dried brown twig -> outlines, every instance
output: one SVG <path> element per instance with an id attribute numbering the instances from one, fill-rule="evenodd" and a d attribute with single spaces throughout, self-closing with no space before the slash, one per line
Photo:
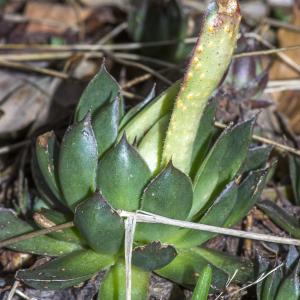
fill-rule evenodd
<path id="1" fill-rule="evenodd" d="M 282 244 L 300 246 L 300 240 L 296 239 L 273 236 L 268 234 L 263 234 L 232 229 L 190 222 L 172 219 L 142 211 L 139 211 L 135 213 L 124 211 L 119 211 L 119 215 L 124 218 L 134 217 L 137 223 L 141 222 L 142 223 L 165 224 L 167 225 L 196 230 L 210 232 L 214 233 L 227 235 L 239 238 L 245 238 L 262 241 Z M 40 230 L 31 232 L 23 235 L 5 240 L 0 242 L 0 248 L 6 247 L 12 244 L 37 237 L 68 228 L 75 226 L 72 221 L 67 223 L 63 224 Z"/>

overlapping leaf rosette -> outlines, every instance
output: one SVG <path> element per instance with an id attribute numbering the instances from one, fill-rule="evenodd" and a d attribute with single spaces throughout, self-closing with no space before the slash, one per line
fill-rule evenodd
<path id="1" fill-rule="evenodd" d="M 265 183 L 268 171 L 265 167 L 270 151 L 269 147 L 250 145 L 254 118 L 230 127 L 220 133 L 214 126 L 215 101 L 209 97 L 220 81 L 229 64 L 235 44 L 240 16 L 236 1 L 213 1 L 209 7 L 206 20 L 183 82 L 177 82 L 159 96 L 154 96 L 154 91 L 142 102 L 124 114 L 124 105 L 119 86 L 103 67 L 85 90 L 76 109 L 73 123 L 67 130 L 60 143 L 53 132 L 48 132 L 38 137 L 33 155 L 32 169 L 36 185 L 48 207 L 35 214 L 34 222 L 29 224 L 21 220 L 10 210 L 0 210 L 0 238 L 4 239 L 32 231 L 38 228 L 61 224 L 74 220 L 75 227 L 66 229 L 10 245 L 13 250 L 56 257 L 52 260 L 31 270 L 19 270 L 16 277 L 35 289 L 61 289 L 76 285 L 92 277 L 102 270 L 107 270 L 99 291 L 99 299 L 125 299 L 124 222 L 119 211 L 134 212 L 140 210 L 178 220 L 183 220 L 223 227 L 231 227 L 241 221 L 255 204 Z M 134 237 L 132 257 L 132 299 L 146 299 L 151 271 L 183 286 L 192 287 L 197 281 L 199 273 L 210 264 L 212 270 L 212 289 L 222 289 L 235 272 L 234 282 L 242 283 L 254 279 L 253 263 L 205 247 L 205 243 L 217 235 L 213 233 L 196 231 L 167 225 L 138 223 Z"/>

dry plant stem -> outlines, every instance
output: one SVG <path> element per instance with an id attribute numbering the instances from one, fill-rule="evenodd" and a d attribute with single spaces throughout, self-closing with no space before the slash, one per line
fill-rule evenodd
<path id="1" fill-rule="evenodd" d="M 17 287 L 18 287 L 19 283 L 18 281 L 15 281 L 10 291 L 6 300 L 12 300 L 16 291 Z"/>
<path id="2" fill-rule="evenodd" d="M 297 50 L 300 49 L 300 45 L 296 45 L 292 46 L 280 48 L 273 49 L 267 50 L 254 51 L 241 53 L 240 54 L 236 54 L 232 57 L 237 58 L 253 56 L 261 56 L 273 54 L 278 54 L 281 52 L 289 51 L 293 50 Z"/>
<path id="3" fill-rule="evenodd" d="M 0 54 L 0 60 L 14 62 L 45 61 L 60 60 L 69 59 L 76 54 L 66 51 L 60 52 L 50 52 L 28 53 L 6 54 Z M 177 65 L 165 62 L 165 61 L 149 57 L 147 57 L 135 54 L 116 52 L 110 54 L 114 56 L 114 57 L 128 59 L 126 60 L 141 61 L 172 69 L 178 69 Z M 104 52 L 95 51 L 89 52 L 91 51 L 84 51 L 77 54 L 84 54 L 86 59 L 93 58 L 101 58 L 104 56 Z"/>
<path id="4" fill-rule="evenodd" d="M 147 80 L 151 78 L 153 76 L 150 74 L 145 74 L 141 76 L 135 78 L 130 81 L 127 82 L 121 86 L 123 89 L 127 89 L 132 87 Z"/>
<path id="5" fill-rule="evenodd" d="M 262 241 L 281 244 L 300 246 L 300 240 L 290 238 L 286 238 L 274 236 L 270 235 L 231 229 L 196 223 L 185 221 L 176 220 L 149 213 L 143 211 L 139 211 L 135 213 L 124 211 L 118 211 L 119 215 L 124 218 L 134 217 L 137 223 L 143 223 L 164 224 L 184 228 L 221 234 L 227 235 L 239 238 L 245 238 Z M 33 238 L 35 237 L 44 235 L 61 230 L 75 226 L 72 221 L 67 223 L 40 230 L 32 232 L 16 237 L 5 240 L 0 243 L 0 248 L 6 247 L 12 244 Z"/>
<path id="6" fill-rule="evenodd" d="M 35 298 L 31 298 L 24 294 L 24 293 L 17 289 L 15 293 L 21 298 L 27 300 L 37 300 Z"/>
<path id="7" fill-rule="evenodd" d="M 300 80 L 298 79 L 291 79 L 287 80 L 275 80 L 269 81 L 267 87 L 264 91 L 264 93 L 269 93 L 285 91 L 294 90 L 300 90 Z"/>
<path id="8" fill-rule="evenodd" d="M 251 257 L 252 251 L 252 246 L 253 244 L 251 239 L 245 239 L 244 244 L 244 249 L 246 258 L 247 257 Z M 250 213 L 246 218 L 246 223 L 245 230 L 251 232 L 253 227 L 253 215 L 251 211 Z"/>
<path id="9" fill-rule="evenodd" d="M 251 232 L 246 232 L 244 231 L 225 228 L 202 224 L 185 221 L 176 220 L 141 211 L 138 214 L 124 211 L 120 211 L 119 213 L 121 217 L 127 217 L 135 215 L 137 223 L 156 223 L 174 226 L 202 231 L 204 231 L 221 234 L 232 236 L 240 238 L 247 238 L 262 241 L 283 244 L 291 245 L 300 246 L 300 240 L 280 237 L 273 236 L 266 234 L 262 234 Z"/>
<path id="10" fill-rule="evenodd" d="M 65 24 L 64 22 L 57 21 L 57 20 L 41 18 L 29 18 L 22 15 L 14 14 L 3 14 L 2 17 L 4 21 L 16 23 L 33 23 L 46 25 L 50 27 L 57 28 L 62 30 L 66 30 L 69 28 L 70 28 L 75 31 L 78 31 L 78 29 Z"/>
<path id="11" fill-rule="evenodd" d="M 27 53 L 5 54 L 0 54 L 1 60 L 20 61 L 24 62 L 29 61 L 58 60 L 71 58 L 70 57 L 75 54 L 86 54 L 88 58 L 100 58 L 104 55 L 102 51 L 128 50 L 135 49 L 139 49 L 148 46 L 146 45 L 133 43 L 133 44 L 97 45 L 78 45 L 78 50 L 76 46 L 65 46 L 62 48 L 59 46 L 52 47 L 41 45 L 25 46 L 27 45 L 0 45 L 0 49 L 31 50 L 29 49 L 42 50 L 37 53 Z M 271 45 L 273 49 L 267 50 L 254 51 L 236 54 L 232 57 L 237 58 L 251 56 L 278 54 L 282 52 L 300 49 L 300 45 L 289 46 L 282 48 L 276 48 Z M 140 60 L 172 68 L 177 68 L 177 66 L 160 60 L 129 53 L 122 53 L 114 53 L 115 56 L 131 60 Z M 186 39 L 186 43 L 193 44 L 196 42 L 197 38 Z M 161 43 L 153 42 L 151 47 L 161 46 Z M 249 33 L 245 35 L 251 37 L 255 36 L 257 38 L 258 35 L 254 33 Z M 173 41 L 164 41 L 163 43 L 167 45 L 175 43 Z M 266 46 L 270 48 L 269 42 Z M 263 43 L 262 38 L 258 39 Z M 132 45 L 132 49 L 128 46 Z M 71 48 L 75 47 L 75 49 Z"/>
<path id="12" fill-rule="evenodd" d="M 267 24 L 273 27 L 283 28 L 290 31 L 299 32 L 300 34 L 300 28 L 299 26 L 284 22 L 276 20 L 276 19 L 269 18 L 265 18 L 263 21 L 263 23 Z"/>
<path id="13" fill-rule="evenodd" d="M 13 50 L 27 50 L 32 49 L 37 50 L 60 51 L 70 51 L 74 52 L 83 51 L 106 51 L 129 50 L 134 50 L 144 48 L 153 47 L 157 47 L 170 45 L 178 43 L 178 40 L 167 40 L 158 42 L 134 43 L 111 44 L 101 45 L 91 45 L 87 44 L 67 45 L 58 45 L 52 46 L 40 44 L 34 44 L 29 46 L 25 44 L 12 44 L 0 45 L 0 49 Z M 194 38 L 189 38 L 184 40 L 186 44 L 187 43 L 195 43 L 196 39 Z"/>
<path id="14" fill-rule="evenodd" d="M 35 231 L 25 234 L 12 238 L 4 240 L 0 242 L 0 248 L 2 248 L 12 244 L 30 239 L 40 236 L 44 235 L 61 230 L 73 227 L 75 223 L 71 222 L 67 222 L 67 223 L 62 224 L 48 228 L 36 231 Z"/>
<path id="15" fill-rule="evenodd" d="M 125 60 L 117 57 L 112 53 L 108 54 L 117 62 L 126 66 L 138 68 L 143 70 L 149 73 L 160 80 L 168 85 L 171 85 L 172 83 L 172 82 L 162 75 L 151 68 L 142 64 Z"/>
<path id="16" fill-rule="evenodd" d="M 252 135 L 252 139 L 258 142 L 265 144 L 271 145 L 278 149 L 279 150 L 288 152 L 298 156 L 300 156 L 300 150 L 298 150 L 292 147 L 285 145 L 279 143 L 270 139 L 266 138 L 256 135 Z M 219 122 L 216 122 L 214 123 L 215 127 L 223 129 L 227 128 L 228 126 L 224 124 Z"/>
<path id="17" fill-rule="evenodd" d="M 265 274 L 266 273 L 261 274 L 257 280 L 237 290 L 229 294 L 228 297 L 230 300 L 230 297 L 241 292 L 243 290 L 247 289 L 252 286 L 258 284 L 260 282 L 261 282 L 270 275 L 278 269 L 284 266 L 284 263 L 282 263 L 276 267 Z"/>
<path id="18" fill-rule="evenodd" d="M 119 25 L 109 32 L 98 41 L 98 44 L 104 44 L 110 40 L 118 35 L 128 27 L 128 23 L 126 22 L 124 22 L 120 24 Z"/>
<path id="19" fill-rule="evenodd" d="M 16 69 L 20 70 L 24 70 L 34 72 L 40 73 L 45 75 L 57 77 L 63 79 L 68 79 L 69 77 L 69 75 L 65 73 L 48 69 L 34 66 L 32 66 L 16 62 L 11 61 L 7 61 L 0 59 L 0 66 Z"/>
<path id="20" fill-rule="evenodd" d="M 299 73 L 300 73 L 300 66 L 287 55 L 284 53 L 279 52 L 278 54 L 277 52 L 277 56 L 291 68 L 295 71 Z M 244 35 L 247 37 L 254 38 L 265 46 L 272 49 L 273 49 L 277 48 L 268 41 L 258 34 L 256 33 L 248 33 Z"/>
<path id="21" fill-rule="evenodd" d="M 0 155 L 2 155 L 8 153 L 25 146 L 29 145 L 32 142 L 28 140 L 24 140 L 26 141 L 22 141 L 18 143 L 6 146 L 0 147 Z"/>
<path id="22" fill-rule="evenodd" d="M 121 90 L 121 93 L 123 96 L 128 98 L 131 99 L 143 100 L 144 99 L 143 97 L 127 91 Z"/>
<path id="23" fill-rule="evenodd" d="M 124 222 L 125 224 L 125 259 L 126 279 L 126 300 L 131 300 L 131 290 L 132 286 L 131 277 L 132 279 L 131 272 L 131 263 L 132 259 L 133 243 L 136 224 L 136 219 L 135 215 L 127 217 Z"/>

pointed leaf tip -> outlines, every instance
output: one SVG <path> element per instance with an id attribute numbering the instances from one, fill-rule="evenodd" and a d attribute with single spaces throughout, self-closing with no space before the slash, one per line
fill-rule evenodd
<path id="1" fill-rule="evenodd" d="M 141 206 L 141 210 L 171 218 L 182 220 L 186 220 L 191 208 L 193 196 L 192 183 L 189 177 L 169 163 L 162 172 L 151 181 L 145 189 L 142 197 Z M 176 227 L 159 224 L 138 224 L 136 233 L 137 239 L 143 241 L 148 240 L 146 241 L 160 240 L 166 242 L 168 238 L 178 231 Z"/>
<path id="2" fill-rule="evenodd" d="M 128 143 L 125 134 L 117 145 L 105 153 L 101 160 L 100 159 L 97 175 L 97 186 L 111 205 L 116 209 L 121 209 L 129 211 L 134 211 L 138 209 L 140 205 L 140 198 L 145 186 L 151 178 L 151 173 L 145 162 L 135 148 Z"/>
<path id="3" fill-rule="evenodd" d="M 58 174 L 61 188 L 66 201 L 71 209 L 74 209 L 79 202 L 95 191 L 96 171 L 98 160 L 98 150 L 97 143 L 90 121 L 90 113 L 82 121 L 74 124 L 65 134 L 63 138 L 59 155 Z"/>
<path id="4" fill-rule="evenodd" d="M 101 107 L 105 104 L 113 101 L 120 91 L 120 87 L 116 81 L 109 73 L 106 69 L 103 63 L 100 70 L 90 82 L 82 94 L 76 109 L 75 116 L 75 121 L 81 121 L 86 115 L 88 111 L 91 111 L 92 115 Z"/>

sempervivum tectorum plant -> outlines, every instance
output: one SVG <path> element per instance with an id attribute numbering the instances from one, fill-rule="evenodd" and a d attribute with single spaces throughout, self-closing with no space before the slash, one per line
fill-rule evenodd
<path id="1" fill-rule="evenodd" d="M 13 244 L 7 247 L 14 250 L 58 257 L 32 270 L 18 271 L 17 278 L 36 289 L 61 289 L 76 285 L 90 278 L 102 270 L 108 271 L 99 291 L 99 299 L 125 299 L 124 222 L 119 211 L 133 212 L 140 210 L 175 219 L 191 221 L 218 226 L 229 227 L 241 221 L 255 203 L 264 184 L 267 171 L 263 168 L 270 149 L 261 147 L 249 149 L 253 120 L 249 120 L 228 128 L 220 135 L 214 129 L 213 122 L 216 103 L 208 99 L 219 83 L 231 60 L 237 37 L 240 19 L 238 3 L 234 0 L 218 0 L 210 3 L 201 33 L 182 84 L 178 82 L 156 98 L 142 102 L 124 115 L 119 87 L 103 67 L 84 92 L 76 109 L 74 123 L 66 132 L 60 144 L 52 131 L 37 138 L 32 165 L 36 184 L 49 207 L 35 214 L 35 226 L 18 219 L 11 210 L 1 210 L 0 217 L 1 228 L 0 237 L 4 239 L 32 231 L 36 226 L 45 227 L 74 220 L 75 227 Z M 212 233 L 195 231 L 159 224 L 138 224 L 136 229 L 132 259 L 132 299 L 146 299 L 151 271 L 189 288 L 196 283 L 198 275 L 210 263 L 212 270 L 212 288 L 222 288 L 237 269 L 234 281 L 243 283 L 253 277 L 252 263 L 200 246 L 216 235 Z M 57 209 L 57 202 L 66 209 Z"/>

